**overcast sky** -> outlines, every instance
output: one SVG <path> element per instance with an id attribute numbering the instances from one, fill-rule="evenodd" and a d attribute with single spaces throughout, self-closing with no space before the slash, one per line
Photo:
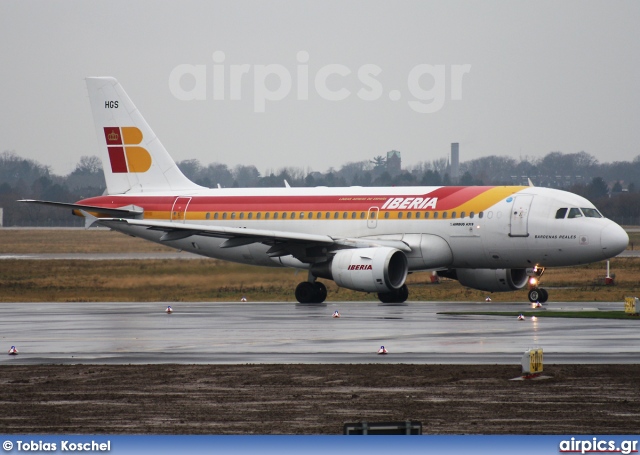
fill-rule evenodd
<path id="1" fill-rule="evenodd" d="M 631 160 L 640 153 L 640 1 L 343 1 L 5 1 L 0 1 L 0 151 L 10 150 L 50 166 L 56 174 L 68 174 L 83 155 L 99 155 L 84 78 L 88 76 L 116 76 L 176 161 L 195 158 L 203 164 L 255 165 L 261 173 L 289 165 L 322 172 L 350 161 L 367 160 L 393 149 L 401 151 L 404 166 L 449 156 L 450 142 L 460 142 L 461 161 L 492 155 L 507 155 L 517 158 L 541 157 L 551 151 L 570 153 L 585 151 L 603 162 Z"/>

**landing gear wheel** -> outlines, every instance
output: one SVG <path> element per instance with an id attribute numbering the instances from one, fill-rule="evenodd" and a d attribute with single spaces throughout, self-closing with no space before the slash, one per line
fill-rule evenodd
<path id="1" fill-rule="evenodd" d="M 405 283 L 403 286 L 396 290 L 390 292 L 382 293 L 378 293 L 379 300 L 383 303 L 402 303 L 406 301 L 409 294 L 408 288 Z"/>
<path id="2" fill-rule="evenodd" d="M 545 303 L 548 299 L 548 292 L 544 289 L 540 288 L 539 291 L 541 295 L 540 294 L 540 298 L 539 302 L 541 303 Z"/>
<path id="3" fill-rule="evenodd" d="M 295 296 L 299 303 L 303 303 L 304 304 L 309 303 L 313 303 L 313 299 L 316 293 L 315 290 L 314 283 L 306 281 L 298 284 L 295 291 Z"/>
<path id="4" fill-rule="evenodd" d="M 548 293 L 545 289 L 539 288 L 534 288 L 529 291 L 528 296 L 529 299 L 531 303 L 537 303 L 535 302 L 544 303 L 548 300 Z"/>
<path id="5" fill-rule="evenodd" d="M 324 284 L 320 282 L 317 281 L 313 283 L 315 292 L 315 297 L 316 297 L 313 302 L 314 303 L 322 303 L 326 300 L 327 294 L 327 290 Z"/>
<path id="6" fill-rule="evenodd" d="M 318 304 L 324 302 L 327 296 L 327 291 L 325 285 L 320 282 L 310 282 L 306 281 L 298 284 L 295 291 L 295 296 L 299 303 L 306 304 Z"/>

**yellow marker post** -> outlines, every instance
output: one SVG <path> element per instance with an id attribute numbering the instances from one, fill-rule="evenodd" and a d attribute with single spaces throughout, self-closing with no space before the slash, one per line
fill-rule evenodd
<path id="1" fill-rule="evenodd" d="M 534 348 L 526 351 L 523 355 L 521 363 L 522 363 L 522 372 L 523 376 L 530 375 L 537 375 L 543 372 L 543 348 Z"/>
<path id="2" fill-rule="evenodd" d="M 637 315 L 640 308 L 639 301 L 640 300 L 636 297 L 625 297 L 625 313 L 628 314 Z"/>

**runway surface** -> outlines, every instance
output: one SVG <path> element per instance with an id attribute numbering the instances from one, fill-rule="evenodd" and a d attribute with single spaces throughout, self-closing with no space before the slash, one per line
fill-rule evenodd
<path id="1" fill-rule="evenodd" d="M 387 305 L 374 302 L 330 302 L 316 307 L 291 303 L 187 302 L 172 302 L 173 314 L 165 314 L 167 303 L 0 303 L 0 347 L 6 352 L 14 344 L 20 352 L 18 356 L 0 355 L 0 364 L 116 364 L 177 363 L 195 364 L 292 363 L 423 363 L 446 364 L 519 364 L 524 351 L 531 347 L 543 347 L 545 363 L 640 363 L 640 320 L 542 318 L 519 321 L 512 317 L 438 314 L 445 311 L 525 311 L 531 308 L 525 303 L 494 303 L 412 302 L 400 305 Z M 622 310 L 623 302 L 548 303 L 542 311 L 591 309 Z M 376 354 L 382 344 L 390 353 L 384 357 Z M 334 310 L 339 310 L 341 318 L 331 318 Z"/>

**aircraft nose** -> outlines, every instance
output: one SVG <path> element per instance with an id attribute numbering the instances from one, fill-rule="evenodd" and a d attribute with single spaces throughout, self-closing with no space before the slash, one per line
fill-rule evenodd
<path id="1" fill-rule="evenodd" d="M 628 235 L 622 227 L 613 222 L 610 223 L 601 230 L 601 247 L 605 258 L 610 258 L 616 256 L 627 248 L 629 241 Z"/>

